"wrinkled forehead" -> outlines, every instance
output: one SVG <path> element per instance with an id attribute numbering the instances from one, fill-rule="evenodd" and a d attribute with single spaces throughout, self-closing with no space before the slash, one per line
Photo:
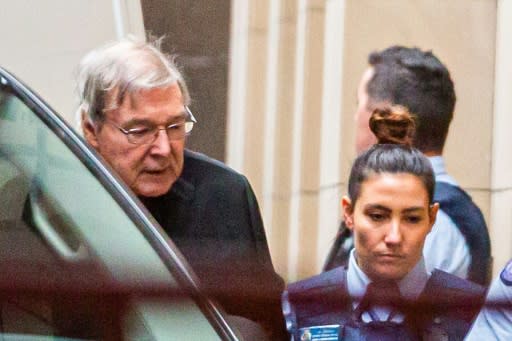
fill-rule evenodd
<path id="1" fill-rule="evenodd" d="M 178 81 L 169 85 L 161 87 L 123 90 L 121 87 L 117 87 L 106 93 L 105 100 L 105 106 L 104 111 L 111 111 L 116 110 L 122 107 L 125 107 L 131 110 L 136 110 L 140 109 L 144 102 L 151 99 L 165 100 L 166 104 L 170 102 L 179 106 L 185 106 L 183 95 L 181 89 L 178 84 Z"/>

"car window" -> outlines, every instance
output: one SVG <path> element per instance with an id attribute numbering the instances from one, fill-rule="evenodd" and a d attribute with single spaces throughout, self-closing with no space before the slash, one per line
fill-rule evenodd
<path id="1" fill-rule="evenodd" d="M 214 327 L 197 304 L 183 289 L 183 278 L 180 283 L 173 275 L 168 261 L 162 261 L 162 251 L 158 251 L 128 213 L 138 206 L 121 206 L 113 195 L 90 169 L 99 166 L 93 158 L 78 157 L 65 142 L 65 131 L 54 132 L 36 113 L 37 103 L 29 101 L 11 87 L 12 80 L 0 74 L 0 267 L 2 271 L 0 278 L 0 335 L 4 340 L 14 335 L 29 337 L 36 335 L 67 337 L 81 339 L 118 339 L 181 340 L 188 339 L 219 340 L 218 325 Z M 108 185 L 119 186 L 113 178 Z"/>

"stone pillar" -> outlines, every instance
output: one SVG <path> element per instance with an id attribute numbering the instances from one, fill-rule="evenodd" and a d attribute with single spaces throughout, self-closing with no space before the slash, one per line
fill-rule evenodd
<path id="1" fill-rule="evenodd" d="M 328 245 L 335 233 L 339 216 L 339 171 L 341 124 L 341 81 L 343 21 L 343 0 L 322 1 L 252 1 L 247 2 L 233 1 L 233 9 L 230 120 L 230 126 L 227 162 L 245 173 L 250 180 L 260 201 L 275 265 L 279 272 L 292 279 L 316 273 L 326 254 Z M 245 57 L 245 63 L 235 59 Z"/>
<path id="2" fill-rule="evenodd" d="M 494 259 L 494 273 L 497 274 L 512 256 L 512 135 L 509 130 L 512 125 L 512 45 L 510 37 L 512 36 L 512 0 L 499 0 L 497 8 L 496 55 L 495 76 L 494 107 L 493 123 L 492 148 L 490 155 L 492 159 L 492 174 L 491 209 L 490 220 L 492 247 Z"/>
<path id="3" fill-rule="evenodd" d="M 292 188 L 298 195 L 293 197 L 292 206 L 291 231 L 288 274 L 291 279 L 302 278 L 318 272 L 325 258 L 328 246 L 334 237 L 339 217 L 340 180 L 339 161 L 342 157 L 341 148 L 341 97 L 343 29 L 343 1 L 306 1 L 300 9 L 299 16 L 301 25 L 298 30 L 301 34 L 301 44 L 303 48 L 302 59 L 298 66 L 296 101 L 296 113 L 300 123 L 295 131 L 294 154 L 293 177 Z"/>
<path id="4" fill-rule="evenodd" d="M 275 98 L 274 145 L 268 150 L 273 154 L 272 180 L 272 187 L 266 192 L 264 209 L 268 224 L 267 229 L 270 247 L 273 252 L 274 264 L 278 272 L 286 274 L 288 267 L 288 258 L 290 246 L 289 239 L 290 235 L 291 207 L 292 195 L 293 149 L 294 133 L 298 120 L 295 116 L 295 89 L 297 85 L 296 79 L 297 51 L 297 24 L 298 4 L 296 0 L 282 0 L 278 17 L 278 34 L 277 59 L 275 64 L 277 68 L 275 83 L 276 100 Z"/>

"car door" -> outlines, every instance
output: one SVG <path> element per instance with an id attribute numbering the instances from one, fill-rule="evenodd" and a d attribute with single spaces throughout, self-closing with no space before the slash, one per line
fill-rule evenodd
<path id="1" fill-rule="evenodd" d="M 181 254 L 142 205 L 74 131 L 36 95 L 6 71 L 0 69 L 0 340 L 52 340 L 57 339 L 120 340 L 237 340 L 239 335 L 226 322 L 225 314 L 202 293 L 194 274 Z"/>

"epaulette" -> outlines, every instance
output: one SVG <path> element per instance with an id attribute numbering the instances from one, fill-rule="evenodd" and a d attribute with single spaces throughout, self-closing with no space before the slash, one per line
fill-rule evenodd
<path id="1" fill-rule="evenodd" d="M 510 260 L 505 267 L 501 272 L 500 277 L 501 280 L 505 285 L 510 286 L 512 285 L 512 260 Z"/>

